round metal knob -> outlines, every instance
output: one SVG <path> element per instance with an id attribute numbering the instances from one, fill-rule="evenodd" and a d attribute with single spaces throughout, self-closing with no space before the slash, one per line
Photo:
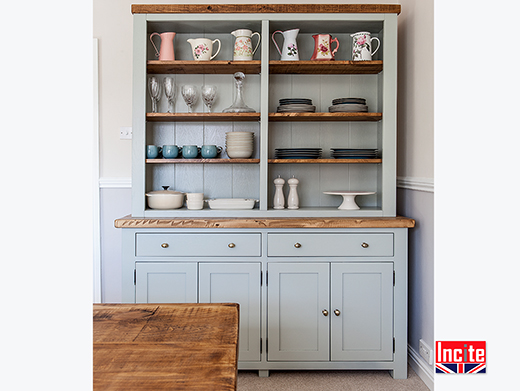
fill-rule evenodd
<path id="1" fill-rule="evenodd" d="M 169 246 L 169 244 L 167 243 L 162 243 L 161 246 L 163 248 L 168 248 Z"/>
<path id="2" fill-rule="evenodd" d="M 364 242 L 360 245 L 364 248 L 368 248 L 369 246 L 369 244 L 365 242 Z"/>
<path id="3" fill-rule="evenodd" d="M 324 309 L 323 311 L 322 309 L 322 312 L 324 316 L 328 316 L 329 313 L 328 310 Z"/>
<path id="4" fill-rule="evenodd" d="M 301 248 L 302 245 L 299 243 L 295 243 L 294 246 L 296 248 Z"/>
<path id="5" fill-rule="evenodd" d="M 335 315 L 338 316 L 340 315 L 340 311 L 337 309 L 335 309 L 334 312 Z"/>
<path id="6" fill-rule="evenodd" d="M 230 248 L 235 248 L 236 245 L 233 243 L 229 243 L 228 246 Z"/>

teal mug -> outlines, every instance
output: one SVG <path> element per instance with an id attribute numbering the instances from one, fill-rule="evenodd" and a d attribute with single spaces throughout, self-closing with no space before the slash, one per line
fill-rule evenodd
<path id="1" fill-rule="evenodd" d="M 157 158 L 162 150 L 162 148 L 155 145 L 147 145 L 147 149 L 146 156 L 148 159 L 153 159 Z"/>
<path id="2" fill-rule="evenodd" d="M 184 158 L 192 159 L 197 157 L 200 151 L 200 149 L 198 146 L 194 145 L 183 145 L 185 146 L 181 147 L 182 155 Z"/>
<path id="3" fill-rule="evenodd" d="M 203 158 L 215 158 L 222 150 L 222 148 L 215 145 L 203 145 L 201 149 L 201 154 Z"/>
<path id="4" fill-rule="evenodd" d="M 179 153 L 179 147 L 176 145 L 163 145 L 162 150 L 162 152 L 163 158 L 170 159 L 177 158 Z"/>

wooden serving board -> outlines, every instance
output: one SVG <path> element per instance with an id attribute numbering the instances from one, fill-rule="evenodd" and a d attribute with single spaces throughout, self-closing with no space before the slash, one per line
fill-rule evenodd
<path id="1" fill-rule="evenodd" d="M 236 390 L 238 345 L 239 306 L 235 303 L 223 304 L 94 304 L 93 311 L 93 370 L 94 390 Z"/>

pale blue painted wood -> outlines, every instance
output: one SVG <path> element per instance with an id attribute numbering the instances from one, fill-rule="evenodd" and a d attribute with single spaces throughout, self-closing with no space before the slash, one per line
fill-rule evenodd
<path id="1" fill-rule="evenodd" d="M 172 263 L 136 262 L 136 303 L 197 303 L 197 262 L 185 263 Z"/>
<path id="2" fill-rule="evenodd" d="M 261 234 L 176 234 L 138 233 L 136 239 L 136 256 L 180 257 L 195 257 L 210 256 L 214 257 L 261 256 Z"/>
<path id="3" fill-rule="evenodd" d="M 331 361 L 364 361 L 368 360 L 377 361 L 392 360 L 393 354 L 393 263 L 331 263 Z M 341 311 L 338 316 L 333 312 L 337 310 Z"/>
<path id="4" fill-rule="evenodd" d="M 385 233 L 383 234 L 365 234 L 301 233 L 285 233 L 281 234 L 273 233 L 268 233 L 268 256 L 297 257 L 324 257 L 328 256 L 335 257 L 342 257 L 355 256 L 359 257 L 392 256 L 394 247 L 393 235 Z"/>
<path id="5" fill-rule="evenodd" d="M 239 361 L 260 361 L 260 321 L 261 315 L 260 300 L 261 288 L 260 283 L 261 263 L 211 263 L 201 262 L 199 266 L 199 303 L 215 303 L 232 302 L 240 304 L 239 355 Z"/>
<path id="6" fill-rule="evenodd" d="M 329 361 L 329 316 L 324 316 L 323 311 L 329 311 L 329 263 L 310 263 L 306 264 L 292 263 L 268 263 L 268 311 L 267 315 L 268 325 L 267 333 L 268 337 L 268 361 Z"/>

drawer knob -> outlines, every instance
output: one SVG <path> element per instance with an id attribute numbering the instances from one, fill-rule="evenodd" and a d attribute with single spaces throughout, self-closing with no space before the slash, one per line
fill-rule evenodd
<path id="1" fill-rule="evenodd" d="M 340 311 L 337 309 L 335 309 L 334 312 L 335 315 L 338 316 L 340 315 Z"/>
<path id="2" fill-rule="evenodd" d="M 167 243 L 162 243 L 161 246 L 163 248 L 168 248 L 169 246 L 169 244 Z"/>
<path id="3" fill-rule="evenodd" d="M 229 243 L 228 246 L 230 248 L 235 248 L 236 245 L 233 243 Z"/>
<path id="4" fill-rule="evenodd" d="M 296 248 L 301 248 L 302 245 L 299 243 L 295 243 L 294 246 Z"/>
<path id="5" fill-rule="evenodd" d="M 365 242 L 364 242 L 360 245 L 364 248 L 368 248 L 369 246 L 369 244 Z"/>
<path id="6" fill-rule="evenodd" d="M 324 316 L 328 316 L 329 313 L 328 310 L 324 309 L 323 311 L 322 309 L 322 313 Z"/>

